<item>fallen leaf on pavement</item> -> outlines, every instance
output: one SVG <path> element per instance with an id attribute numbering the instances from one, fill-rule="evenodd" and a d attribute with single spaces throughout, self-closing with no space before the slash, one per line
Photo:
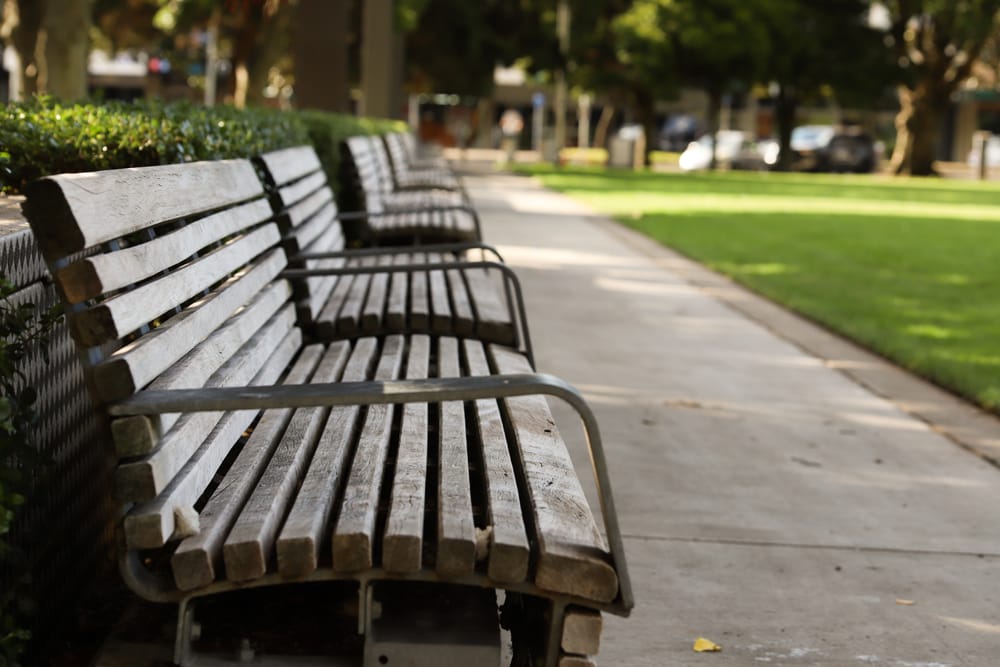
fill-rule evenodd
<path id="1" fill-rule="evenodd" d="M 708 639 L 699 637 L 695 642 L 693 648 L 694 652 L 718 652 L 722 650 L 722 647 Z"/>
<path id="2" fill-rule="evenodd" d="M 916 604 L 916 602 L 912 600 L 900 599 L 896 599 L 896 601 L 895 601 L 897 605 L 907 606 L 911 606 Z"/>

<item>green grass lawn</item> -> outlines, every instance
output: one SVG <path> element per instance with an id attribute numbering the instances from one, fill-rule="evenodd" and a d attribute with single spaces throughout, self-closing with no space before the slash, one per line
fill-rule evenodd
<path id="1" fill-rule="evenodd" d="M 860 176 L 758 173 L 672 174 L 537 167 L 530 169 L 545 185 L 564 192 L 642 232 L 896 361 L 904 366 L 995 411 L 1000 411 L 1000 186 L 988 183 Z"/>

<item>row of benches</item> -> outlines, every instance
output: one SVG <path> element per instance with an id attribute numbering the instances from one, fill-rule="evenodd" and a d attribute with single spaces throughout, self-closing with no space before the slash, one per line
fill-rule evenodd
<path id="1" fill-rule="evenodd" d="M 364 664 L 488 664 L 499 651 L 495 591 L 503 592 L 503 625 L 512 630 L 513 664 L 582 665 L 597 649 L 601 610 L 626 615 L 633 604 L 602 447 L 593 415 L 578 393 L 557 378 L 536 373 L 518 280 L 496 251 L 481 242 L 478 219 L 459 180 L 438 165 L 407 171 L 406 137 L 354 138 L 345 144 L 353 169 L 347 184 L 361 188 L 367 211 L 340 213 L 318 160 L 309 146 L 280 151 L 259 158 L 53 176 L 30 185 L 23 208 L 66 306 L 70 327 L 87 371 L 92 399 L 105 417 L 117 460 L 114 493 L 123 506 L 121 568 L 128 585 L 148 600 L 179 602 L 176 663 L 189 663 L 194 601 L 205 596 L 259 586 L 324 581 L 355 582 L 359 630 L 365 634 Z M 588 437 L 608 542 L 594 519 L 544 396 L 558 396 L 577 409 Z M 483 640 L 454 642 L 444 629 L 477 617 L 494 621 Z M 453 603 L 417 612 L 414 601 L 444 595 Z"/>

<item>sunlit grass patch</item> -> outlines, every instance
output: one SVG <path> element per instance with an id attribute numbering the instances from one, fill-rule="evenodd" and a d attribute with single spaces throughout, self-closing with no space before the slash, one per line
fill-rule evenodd
<path id="1" fill-rule="evenodd" d="M 717 270 L 993 410 L 1000 409 L 1000 205 L 1000 187 L 993 183 L 858 176 L 733 172 L 709 174 L 688 174 L 542 168 L 534 172 L 546 185 L 565 192 Z"/>

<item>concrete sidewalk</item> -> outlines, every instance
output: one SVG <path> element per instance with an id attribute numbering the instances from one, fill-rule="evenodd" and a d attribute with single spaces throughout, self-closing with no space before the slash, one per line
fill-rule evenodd
<path id="1" fill-rule="evenodd" d="M 988 417 L 698 267 L 520 176 L 478 173 L 466 179 L 484 222 L 484 233 L 522 277 L 539 369 L 562 376 L 583 390 L 597 413 L 609 456 L 637 605 L 630 619 L 607 618 L 600 659 L 603 665 L 885 665 L 913 667 L 1000 665 L 1000 471 L 977 454 L 1000 452 L 1000 426 Z M 699 635 L 723 645 L 722 653 L 696 654 L 691 647 Z M 578 446 L 580 474 L 590 473 L 579 435 L 566 433 Z"/>

